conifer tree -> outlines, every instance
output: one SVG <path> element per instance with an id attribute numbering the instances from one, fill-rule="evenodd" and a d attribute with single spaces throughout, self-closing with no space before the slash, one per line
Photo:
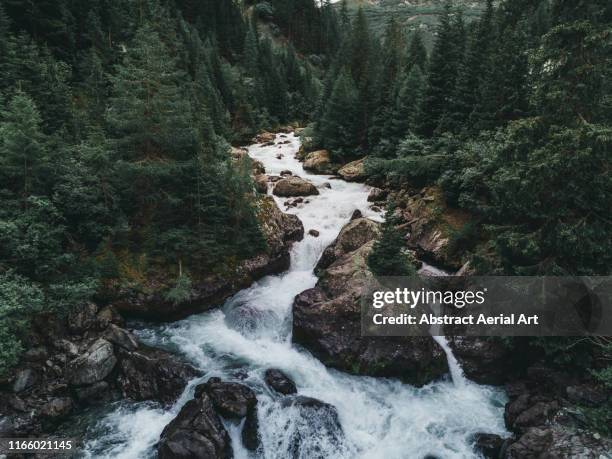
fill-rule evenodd
<path id="1" fill-rule="evenodd" d="M 396 228 L 398 221 L 395 212 L 396 208 L 393 202 L 387 206 L 385 222 L 382 225 L 382 232 L 380 237 L 376 241 L 367 259 L 367 263 L 370 270 L 377 276 L 409 276 L 414 275 L 416 271 L 405 251 L 405 245 L 401 234 Z"/>
<path id="2" fill-rule="evenodd" d="M 413 66 L 418 66 L 423 74 L 427 69 L 427 51 L 424 44 L 421 32 L 417 28 L 410 36 L 410 41 L 407 50 L 405 61 L 405 70 L 407 75 L 411 71 Z"/>

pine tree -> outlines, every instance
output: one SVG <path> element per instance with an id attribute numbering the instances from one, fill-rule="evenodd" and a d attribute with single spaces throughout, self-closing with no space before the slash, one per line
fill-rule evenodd
<path id="1" fill-rule="evenodd" d="M 27 95 L 21 92 L 17 92 L 10 101 L 7 108 L 3 113 L 0 128 L 0 174 L 3 178 L 3 187 L 20 196 L 25 206 L 30 195 L 44 192 L 43 185 L 45 181 L 50 179 L 44 172 L 46 159 L 45 148 L 45 140 L 41 130 L 42 120 L 33 100 Z"/>
<path id="2" fill-rule="evenodd" d="M 353 155 L 353 151 L 358 145 L 359 113 L 359 95 L 349 71 L 344 68 L 340 73 L 336 81 L 324 115 L 319 125 L 320 135 L 324 146 L 340 157 Z"/>
<path id="3" fill-rule="evenodd" d="M 418 29 L 412 33 L 410 37 L 410 42 L 407 48 L 407 52 L 405 60 L 405 69 L 407 75 L 415 65 L 419 67 L 422 73 L 427 71 L 427 51 L 424 44 L 421 32 Z"/>
<path id="4" fill-rule="evenodd" d="M 450 97 L 453 93 L 458 64 L 456 58 L 453 28 L 451 22 L 451 5 L 448 1 L 439 21 L 437 36 L 431 56 L 428 69 L 427 82 L 421 109 L 421 117 L 418 130 L 424 136 L 431 137 L 434 133 L 446 111 Z"/>
<path id="5" fill-rule="evenodd" d="M 375 243 L 367 259 L 367 263 L 370 270 L 377 276 L 409 276 L 414 275 L 416 271 L 405 251 L 405 245 L 401 234 L 396 228 L 398 221 L 395 212 L 396 208 L 394 204 L 390 203 L 387 208 L 386 213 L 386 219 L 382 226 L 382 233 Z"/>
<path id="6" fill-rule="evenodd" d="M 424 88 L 424 78 L 419 66 L 413 66 L 409 74 L 404 77 L 393 108 L 393 112 L 389 123 L 387 136 L 394 146 L 411 132 L 416 125 L 419 118 L 419 111 L 421 104 L 421 100 Z"/>

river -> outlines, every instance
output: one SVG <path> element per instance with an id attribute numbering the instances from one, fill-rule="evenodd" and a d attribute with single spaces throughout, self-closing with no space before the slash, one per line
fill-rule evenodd
<path id="1" fill-rule="evenodd" d="M 205 373 L 204 377 L 192 382 L 172 409 L 164 410 L 154 403 L 135 403 L 121 402 L 108 407 L 93 420 L 87 432 L 86 457 L 133 458 L 155 457 L 155 445 L 163 429 L 192 395 L 194 386 L 212 376 L 240 382 L 252 388 L 258 395 L 260 432 L 263 448 L 256 454 L 248 453 L 240 443 L 240 425 L 226 422 L 236 458 L 286 459 L 291 457 L 338 459 L 349 458 L 394 459 L 434 457 L 439 458 L 476 458 L 470 436 L 478 432 L 506 434 L 503 419 L 505 396 L 500 389 L 475 384 L 465 379 L 444 338 L 439 341 L 447 353 L 452 376 L 417 389 L 393 379 L 354 376 L 327 368 L 307 352 L 291 344 L 291 308 L 294 296 L 314 286 L 317 280 L 313 269 L 324 248 L 332 242 L 355 209 L 360 209 L 365 216 L 380 220 L 379 215 L 367 207 L 368 186 L 306 173 L 294 156 L 300 145 L 299 138 L 290 133 L 284 138 L 276 137 L 278 141 L 290 140 L 285 144 L 264 147 L 260 145 L 249 146 L 249 155 L 263 163 L 268 174 L 277 175 L 282 171 L 289 170 L 319 186 L 329 181 L 331 188 L 320 187 L 320 195 L 306 198 L 308 203 L 286 211 L 298 215 L 305 227 L 306 238 L 292 247 L 290 269 L 283 274 L 266 277 L 228 300 L 221 309 L 196 315 L 172 324 L 139 327 L 137 334 L 143 342 L 182 354 Z M 299 394 L 316 398 L 335 406 L 342 426 L 342 434 L 327 431 L 322 420 L 306 419 L 296 407 L 282 407 L 281 397 L 267 388 L 263 380 L 264 371 L 271 367 L 281 369 L 295 381 Z M 303 438 L 297 457 L 291 451 L 292 439 L 298 433 Z M 317 238 L 307 235 L 309 229 L 317 229 L 321 235 Z M 280 208 L 286 199 L 276 198 Z"/>

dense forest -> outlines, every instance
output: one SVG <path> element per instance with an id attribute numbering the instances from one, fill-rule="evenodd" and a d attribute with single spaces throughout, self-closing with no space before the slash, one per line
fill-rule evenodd
<path id="1" fill-rule="evenodd" d="M 0 355 L 0 374 L 6 374 L 19 361 L 31 317 L 42 311 L 64 312 L 101 293 L 110 282 L 127 282 L 156 271 L 170 272 L 176 281 L 171 294 L 178 295 L 191 281 L 188 273 L 207 273 L 266 249 L 256 218 L 253 185 L 247 160 L 234 165 L 228 152 L 231 144 L 243 144 L 260 131 L 294 123 L 305 126 L 306 149 L 326 148 L 339 164 L 366 156 L 368 183 L 395 189 L 439 186 L 449 206 L 467 211 L 472 218 L 454 235 L 478 273 L 512 275 L 610 275 L 612 271 L 612 177 L 609 172 L 612 146 L 612 4 L 606 0 L 486 0 L 481 17 L 467 22 L 460 8 L 447 1 L 430 50 L 419 30 L 409 33 L 391 17 L 382 38 L 373 33 L 362 10 L 350 17 L 345 4 L 304 0 L 235 1 L 204 0 L 74 1 L 66 0 L 0 0 Z M 594 343 L 549 339 L 536 342 L 544 351 L 595 374 L 612 388 L 612 366 L 592 367 Z M 403 245 L 389 218 L 370 264 L 380 273 L 413 273 L 406 260 L 393 259 Z M 609 422 L 612 409 L 604 406 L 601 415 Z"/>
<path id="2" fill-rule="evenodd" d="M 232 1 L 170 1 L 146 0 L 135 2 L 104 0 L 91 2 L 3 0 L 0 4 L 0 297 L 2 312 L 0 323 L 0 373 L 14 364 L 22 348 L 20 340 L 33 313 L 50 310 L 65 311 L 91 297 L 109 280 L 145 276 L 151 271 L 168 270 L 177 274 L 176 288 L 189 284 L 188 272 L 209 272 L 228 262 L 249 257 L 265 244 L 255 221 L 248 164 L 233 168 L 228 153 L 230 142 L 242 142 L 260 130 L 289 122 L 305 122 L 316 104 L 326 56 L 332 55 L 337 45 L 338 25 L 330 5 L 318 9 L 312 1 L 292 2 L 281 1 L 251 6 Z"/>

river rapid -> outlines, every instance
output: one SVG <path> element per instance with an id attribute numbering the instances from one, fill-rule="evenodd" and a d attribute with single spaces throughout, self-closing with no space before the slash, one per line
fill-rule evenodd
<path id="1" fill-rule="evenodd" d="M 284 459 L 288 458 L 377 459 L 423 458 L 429 455 L 439 458 L 467 458 L 480 457 L 474 452 L 471 436 L 478 431 L 506 435 L 503 419 L 505 396 L 499 389 L 475 384 L 465 379 L 444 338 L 437 339 L 448 355 L 451 375 L 419 389 L 391 379 L 353 376 L 327 368 L 309 353 L 291 344 L 292 301 L 297 294 L 315 285 L 317 281 L 313 269 L 324 248 L 332 242 L 356 208 L 366 216 L 380 220 L 380 216 L 367 207 L 368 186 L 306 173 L 294 156 L 300 146 L 299 137 L 288 134 L 275 140 L 290 142 L 271 146 L 251 145 L 248 154 L 263 163 L 269 175 L 278 175 L 281 171 L 289 170 L 319 186 L 320 195 L 306 198 L 307 203 L 285 211 L 298 215 L 304 225 L 306 236 L 292 247 L 290 269 L 283 274 L 266 277 L 229 299 L 220 309 L 196 315 L 172 324 L 141 326 L 136 334 L 143 342 L 179 353 L 205 372 L 205 376 L 191 382 L 173 408 L 164 411 L 158 404 L 121 402 L 107 407 L 88 423 L 85 456 L 132 459 L 155 457 L 155 445 L 162 430 L 193 395 L 194 386 L 214 376 L 248 385 L 258 394 L 258 413 L 262 447 L 256 454 L 242 448 L 240 438 L 241 425 L 226 422 L 236 458 Z M 323 420 L 305 417 L 296 406 L 283 406 L 279 395 L 269 389 L 262 378 L 267 368 L 280 368 L 295 381 L 299 394 L 319 399 L 336 407 L 343 432 L 329 432 Z M 293 448 L 296 435 L 302 438 L 298 452 Z M 307 235 L 309 229 L 315 229 L 321 233 L 318 238 Z M 434 268 L 426 267 L 427 273 L 440 274 Z M 278 204 L 284 211 L 283 198 L 276 198 Z M 329 189 L 322 186 L 326 181 L 332 185 Z"/>

